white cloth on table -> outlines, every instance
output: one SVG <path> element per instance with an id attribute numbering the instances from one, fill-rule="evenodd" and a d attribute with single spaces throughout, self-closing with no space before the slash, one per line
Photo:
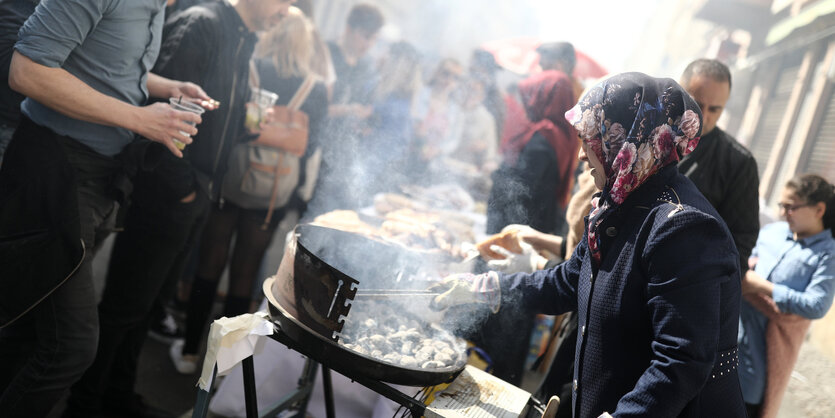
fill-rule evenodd
<path id="1" fill-rule="evenodd" d="M 300 354 L 275 341 L 267 341 L 261 352 L 254 355 L 255 382 L 259 413 L 262 412 L 297 388 L 299 378 L 303 371 L 306 358 Z M 336 372 L 331 372 L 332 378 L 335 410 L 340 418 L 392 417 L 399 406 L 393 402 Z M 242 367 L 236 366 L 221 383 L 211 400 L 209 409 L 214 413 L 228 417 L 246 417 L 245 408 Z M 308 416 L 322 418 L 326 416 L 321 374 L 321 368 L 318 368 L 312 396 L 307 407 Z M 421 388 L 397 387 L 409 396 L 418 392 Z M 263 304 L 261 310 L 267 309 Z"/>
<path id="2" fill-rule="evenodd" d="M 268 320 L 268 316 L 264 311 L 253 314 L 245 314 L 230 318 L 224 317 L 214 321 L 211 325 L 207 351 L 198 385 L 203 390 L 208 391 L 212 384 L 213 369 L 217 364 L 217 376 L 224 376 L 244 359 L 259 352 L 265 341 L 264 337 L 272 334 L 273 327 Z"/>

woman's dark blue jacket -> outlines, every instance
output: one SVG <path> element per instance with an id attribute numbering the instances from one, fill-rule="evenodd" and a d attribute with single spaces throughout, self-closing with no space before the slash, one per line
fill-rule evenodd
<path id="1" fill-rule="evenodd" d="M 585 237 L 574 251 L 570 260 L 556 267 L 531 274 L 515 274 L 502 277 L 502 309 L 512 309 L 505 301 L 518 300 L 527 308 L 551 315 L 577 310 L 579 331 L 576 346 L 573 410 L 576 417 L 596 417 L 605 411 L 616 417 L 636 416 L 667 417 L 745 417 L 745 412 L 737 374 L 736 346 L 741 292 L 737 250 L 726 226 L 716 212 L 690 181 L 676 171 L 675 164 L 664 168 L 641 186 L 599 226 L 602 259 L 599 268 L 593 267 Z"/>

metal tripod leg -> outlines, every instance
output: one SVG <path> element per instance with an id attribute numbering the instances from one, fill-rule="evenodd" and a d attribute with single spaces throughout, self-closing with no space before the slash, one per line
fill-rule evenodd
<path id="1" fill-rule="evenodd" d="M 253 357 L 250 356 L 242 360 L 244 388 L 246 411 L 246 418 L 259 418 L 258 411 L 257 398 L 254 373 L 254 364 Z"/>
<path id="2" fill-rule="evenodd" d="M 198 391 L 197 397 L 194 409 L 193 408 L 192 418 L 205 418 L 207 415 L 210 395 L 211 385 L 206 392 L 200 388 Z M 217 366 L 215 365 L 213 369 L 212 384 L 217 377 Z"/>

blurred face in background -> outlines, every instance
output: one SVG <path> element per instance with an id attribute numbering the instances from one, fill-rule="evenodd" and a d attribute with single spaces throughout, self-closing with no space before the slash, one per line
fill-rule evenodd
<path id="1" fill-rule="evenodd" d="M 702 136 L 704 136 L 711 132 L 716 126 L 718 120 L 722 113 L 729 98 L 730 92 L 730 87 L 728 81 L 718 81 L 713 78 L 704 75 L 694 74 L 688 83 L 682 85 L 696 102 L 701 109 L 703 117 Z"/>
<path id="2" fill-rule="evenodd" d="M 291 6 L 295 3 L 295 0 L 250 0 L 251 9 L 249 15 L 250 20 L 252 25 L 251 30 L 260 31 L 266 30 L 280 21 L 282 17 L 287 15 Z"/>
<path id="3" fill-rule="evenodd" d="M 435 89 L 439 91 L 450 91 L 456 87 L 461 79 L 463 72 L 462 66 L 454 60 L 446 59 L 441 62 L 435 73 L 430 81 L 430 85 Z"/>
<path id="4" fill-rule="evenodd" d="M 365 56 L 369 50 L 373 47 L 377 39 L 377 33 L 369 33 L 368 31 L 358 28 L 353 28 L 349 26 L 346 30 L 344 38 L 344 46 L 350 54 L 358 58 Z"/>
<path id="5" fill-rule="evenodd" d="M 461 93 L 463 97 L 462 105 L 466 109 L 470 110 L 477 107 L 484 102 L 486 96 L 484 84 L 476 80 L 469 79 L 461 87 Z"/>

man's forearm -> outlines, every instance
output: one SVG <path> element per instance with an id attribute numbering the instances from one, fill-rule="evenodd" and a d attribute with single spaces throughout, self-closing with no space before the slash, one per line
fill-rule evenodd
<path id="1" fill-rule="evenodd" d="M 174 94 L 178 89 L 179 82 L 163 77 L 153 73 L 148 73 L 147 84 L 148 91 L 150 96 L 156 98 L 161 98 L 166 99 Z"/>
<path id="2" fill-rule="evenodd" d="M 137 121 L 136 107 L 115 98 L 102 94 L 62 68 L 52 68 L 37 63 L 15 51 L 10 65 L 9 84 L 11 88 L 58 112 L 75 119 L 104 125 L 121 127 L 133 131 Z"/>
<path id="3" fill-rule="evenodd" d="M 10 66 L 9 85 L 13 89 L 62 114 L 78 120 L 104 125 L 124 128 L 153 141 L 163 143 L 175 156 L 182 157 L 182 153 L 174 143 L 174 139 L 187 145 L 192 142 L 191 135 L 198 133 L 194 124 L 201 123 L 201 118 L 193 113 L 175 110 L 167 104 L 160 103 L 139 107 L 106 95 L 94 89 L 75 76 L 61 68 L 53 68 L 42 65 L 15 51 Z"/>

